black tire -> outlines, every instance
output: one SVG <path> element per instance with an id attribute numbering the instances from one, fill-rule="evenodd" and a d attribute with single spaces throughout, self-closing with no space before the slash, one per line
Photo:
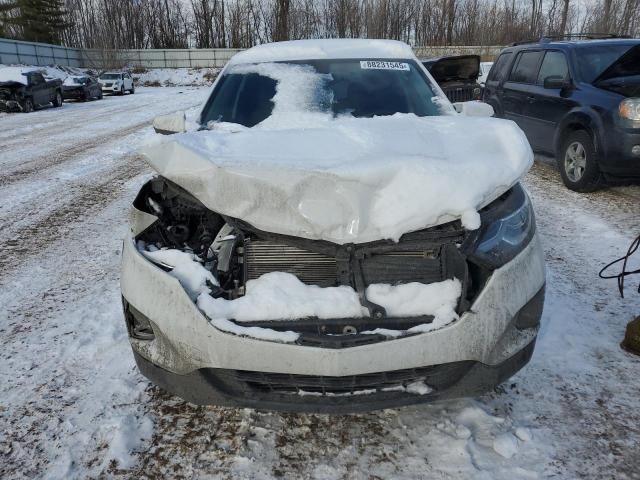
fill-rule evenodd
<path id="1" fill-rule="evenodd" d="M 123 84 L 119 93 L 120 96 L 124 96 L 126 92 L 125 91 L 124 85 Z"/>
<path id="2" fill-rule="evenodd" d="M 135 93 L 135 87 L 132 83 L 132 88 L 130 89 L 130 93 L 133 94 Z"/>
<path id="3" fill-rule="evenodd" d="M 34 106 L 33 101 L 31 98 L 27 98 L 23 101 L 22 106 L 22 111 L 25 113 L 30 113 L 34 111 Z"/>
<path id="4" fill-rule="evenodd" d="M 53 101 L 52 100 L 53 107 L 61 107 L 63 102 L 63 98 L 61 93 L 58 91 L 56 91 Z"/>
<path id="5" fill-rule="evenodd" d="M 562 179 L 566 187 L 572 190 L 583 193 L 596 191 L 604 186 L 604 179 L 599 167 L 599 155 L 595 147 L 592 136 L 587 132 L 583 130 L 577 130 L 568 133 L 563 140 L 556 157 Z"/>
<path id="6" fill-rule="evenodd" d="M 98 97 L 96 97 L 100 100 L 104 99 L 103 98 L 103 92 L 100 90 L 98 94 Z"/>

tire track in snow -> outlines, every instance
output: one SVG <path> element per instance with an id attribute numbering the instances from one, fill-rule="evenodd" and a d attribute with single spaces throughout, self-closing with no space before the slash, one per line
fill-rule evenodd
<path id="1" fill-rule="evenodd" d="M 79 222 L 83 218 L 93 214 L 92 212 L 105 207 L 108 203 L 121 195 L 124 185 L 133 178 L 149 169 L 139 155 L 128 156 L 124 166 L 119 169 L 115 175 L 100 183 L 87 185 L 81 185 L 77 187 L 77 194 L 63 204 L 57 207 L 46 216 L 32 224 L 19 228 L 8 238 L 2 240 L 3 248 L 0 252 L 0 285 L 4 279 L 10 277 L 14 269 L 32 257 L 42 252 L 53 239 L 58 240 L 64 237 L 71 225 Z"/>
<path id="2" fill-rule="evenodd" d="M 21 130 L 14 128 L 11 134 L 4 136 L 0 135 L 0 148 L 6 149 L 17 146 L 21 146 L 28 138 L 34 135 L 43 136 L 49 136 L 60 133 L 67 132 L 70 130 L 69 124 L 79 121 L 85 121 L 86 113 L 85 109 L 76 109 L 71 112 L 65 112 L 65 122 L 60 122 L 60 117 L 53 117 L 40 124 L 33 126 L 23 126 Z M 123 112 L 121 106 L 110 106 L 112 108 L 101 110 L 96 114 L 91 116 L 91 122 L 94 123 L 98 121 L 107 119 L 115 114 Z M 149 107 L 146 105 L 141 105 L 135 108 L 126 111 L 130 113 L 141 111 Z M 87 105 L 88 107 L 93 105 Z"/>
<path id="3" fill-rule="evenodd" d="M 73 146 L 48 153 L 30 161 L 24 162 L 21 167 L 13 171 L 0 175 L 0 187 L 7 186 L 24 180 L 37 173 L 49 168 L 59 166 L 73 159 L 79 155 L 115 139 L 113 133 L 110 133 L 93 138 L 88 141 Z M 144 120 L 124 129 L 118 131 L 119 136 L 122 137 L 129 135 L 149 126 L 149 120 Z"/>
<path id="4" fill-rule="evenodd" d="M 91 138 L 84 142 L 70 147 L 60 148 L 40 155 L 30 160 L 21 163 L 19 167 L 14 169 L 3 172 L 0 176 L 0 187 L 7 186 L 27 179 L 32 175 L 36 173 L 40 174 L 43 170 L 61 165 L 73 159 L 77 156 L 89 150 L 110 142 L 115 141 L 150 126 L 150 119 L 146 119 L 130 126 L 111 132 Z M 136 109 L 127 111 L 127 113 L 133 113 L 139 110 L 143 110 L 146 106 Z M 190 105 L 187 108 L 193 108 L 201 103 Z M 160 115 L 167 112 L 162 112 L 157 114 Z"/>

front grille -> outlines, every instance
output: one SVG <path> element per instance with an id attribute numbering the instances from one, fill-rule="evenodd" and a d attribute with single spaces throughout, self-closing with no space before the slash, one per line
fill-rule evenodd
<path id="1" fill-rule="evenodd" d="M 270 272 L 284 272 L 296 275 L 303 283 L 325 287 L 334 286 L 345 282 L 340 281 L 338 273 L 338 263 L 335 257 L 276 242 L 263 240 L 246 240 L 245 247 L 246 280 L 252 280 Z M 361 261 L 362 273 L 366 284 L 379 283 L 392 284 L 414 282 L 430 283 L 441 281 L 445 275 L 443 261 L 437 249 L 425 248 L 424 250 L 388 251 L 366 255 Z"/>
<path id="2" fill-rule="evenodd" d="M 345 396 L 365 393 L 383 393 L 400 391 L 413 384 L 423 382 L 434 390 L 444 389 L 456 383 L 471 367 L 474 362 L 457 362 L 425 367 L 338 377 L 289 374 L 234 370 L 224 372 L 229 380 L 238 385 L 246 392 L 292 395 L 308 394 Z"/>
<path id="3" fill-rule="evenodd" d="M 458 86 L 454 87 L 448 87 L 443 89 L 445 94 L 451 102 L 462 102 L 474 100 L 474 96 L 473 92 L 474 88 L 479 88 L 476 86 Z"/>
<path id="4" fill-rule="evenodd" d="M 277 271 L 289 273 L 295 275 L 304 283 L 326 287 L 336 285 L 337 269 L 336 259 L 329 256 L 287 245 L 268 241 L 252 240 L 245 243 L 245 259 L 247 280 L 255 279 L 266 273 Z"/>

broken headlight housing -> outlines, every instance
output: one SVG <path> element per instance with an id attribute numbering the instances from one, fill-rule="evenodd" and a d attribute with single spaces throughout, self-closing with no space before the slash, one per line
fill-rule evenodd
<path id="1" fill-rule="evenodd" d="M 530 242 L 535 232 L 535 219 L 533 210 L 528 196 L 520 184 L 516 184 L 512 189 L 495 201 L 481 212 L 482 223 L 472 255 L 474 261 L 488 268 L 497 268 L 507 263 L 517 256 Z"/>

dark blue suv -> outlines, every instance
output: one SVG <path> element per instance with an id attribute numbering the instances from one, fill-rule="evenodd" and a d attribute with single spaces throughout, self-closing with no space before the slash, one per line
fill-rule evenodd
<path id="1" fill-rule="evenodd" d="M 611 181 L 640 181 L 640 39 L 608 39 L 569 41 L 542 41 L 518 44 L 503 50 L 490 71 L 482 99 L 493 106 L 497 116 L 515 121 L 525 133 L 534 151 L 555 155 L 565 185 L 570 189 L 582 192 L 592 191 Z"/>

